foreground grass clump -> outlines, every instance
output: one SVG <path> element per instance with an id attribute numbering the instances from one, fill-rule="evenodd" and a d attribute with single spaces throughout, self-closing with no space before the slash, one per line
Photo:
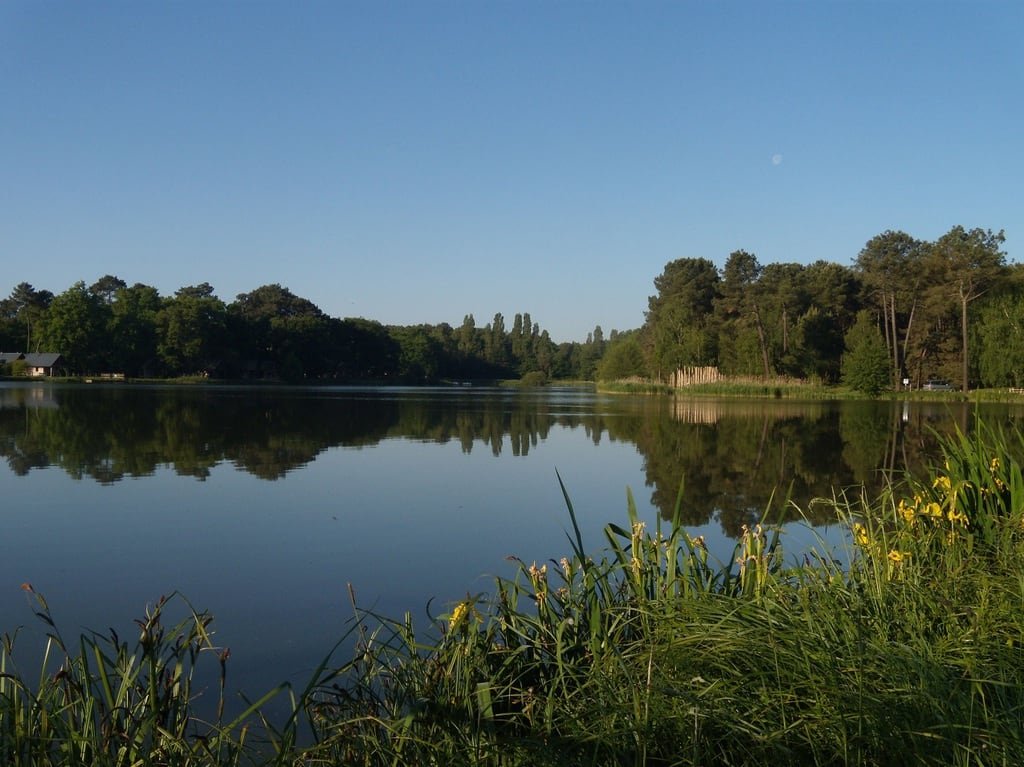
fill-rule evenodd
<path id="1" fill-rule="evenodd" d="M 1024 482 L 1004 440 L 980 426 L 974 438 L 959 437 L 945 444 L 946 464 L 928 477 L 907 480 L 876 501 L 832 499 L 853 530 L 848 568 L 822 553 L 786 566 L 777 537 L 759 526 L 745 531 L 732 562 L 713 566 L 701 541 L 679 529 L 646 531 L 631 508 L 629 529 L 609 525 L 607 553 L 598 559 L 587 557 L 577 533 L 571 557 L 542 565 L 519 562 L 517 577 L 499 581 L 493 598 L 468 598 L 437 619 L 438 639 L 423 645 L 408 620 L 397 622 L 366 614 L 360 616 L 360 653 L 306 701 L 321 738 L 313 753 L 332 763 L 617 764 L 758 764 L 781 759 L 800 764 L 1015 764 L 1024 759 Z"/>
<path id="2" fill-rule="evenodd" d="M 677 526 L 647 530 L 629 503 L 629 526 L 608 525 L 604 553 L 588 556 L 567 498 L 573 529 L 570 556 L 540 565 L 516 560 L 515 577 L 496 580 L 494 594 L 463 599 L 418 632 L 409 616 L 397 621 L 359 609 L 349 634 L 338 645 L 356 646 L 351 660 L 337 668 L 325 661 L 306 689 L 293 695 L 292 716 L 276 725 L 259 716 L 260 700 L 231 722 L 199 723 L 193 710 L 192 669 L 199 654 L 212 652 L 205 615 L 193 613 L 170 632 L 159 629 L 159 607 L 140 623 L 140 646 L 132 653 L 116 637 L 83 639 L 78 652 L 69 652 L 53 631 L 58 669 L 47 663 L 35 689 L 9 670 L 10 637 L 0 658 L 0 761 L 13 764 L 661 765 L 860 764 L 1008 765 L 1024 762 L 1024 480 L 1015 456 L 1024 452 L 1019 436 L 1011 443 L 979 424 L 970 438 L 960 435 L 944 443 L 944 460 L 927 476 L 905 479 L 878 499 L 830 498 L 851 533 L 841 562 L 824 550 L 787 563 L 777 533 L 759 525 L 745 530 L 729 563 L 712 562 L 702 541 Z"/>
<path id="3" fill-rule="evenodd" d="M 270 693 L 229 722 L 223 717 L 227 652 L 213 645 L 208 629 L 212 617 L 187 608 L 187 616 L 175 624 L 166 625 L 167 599 L 162 598 L 137 621 L 140 636 L 134 648 L 111 630 L 110 636 L 81 636 L 75 646 L 66 644 L 51 617 L 45 598 L 25 583 L 22 588 L 28 593 L 48 631 L 38 682 L 33 686 L 19 672 L 14 662 L 16 635 L 0 635 L 0 763 L 7 765 L 91 765 L 116 767 L 146 764 L 175 765 L 233 765 L 241 763 L 250 750 L 246 743 L 250 718 L 276 691 Z M 198 660 L 203 653 L 215 656 L 220 670 L 214 721 L 205 723 L 196 716 L 196 703 L 201 691 L 194 681 Z"/>

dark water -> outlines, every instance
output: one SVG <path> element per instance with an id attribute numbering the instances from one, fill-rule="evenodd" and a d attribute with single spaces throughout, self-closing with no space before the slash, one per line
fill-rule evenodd
<path id="1" fill-rule="evenodd" d="M 759 519 L 775 492 L 773 520 L 809 519 L 828 542 L 841 540 L 828 508 L 810 501 L 847 486 L 880 487 L 884 471 L 919 465 L 935 452 L 935 431 L 971 424 L 970 410 L 938 404 L 708 400 L 606 396 L 583 389 L 506 390 L 469 388 L 413 389 L 164 387 L 0 384 L 0 494 L 3 552 L 0 562 L 0 632 L 35 623 L 19 587 L 25 581 L 46 595 L 66 634 L 126 626 L 160 595 L 176 590 L 215 614 L 219 640 L 232 648 L 233 680 L 245 690 L 260 691 L 285 678 L 302 679 L 340 636 L 350 615 L 348 583 L 361 603 L 397 617 L 408 609 L 423 624 L 428 599 L 435 614 L 467 594 L 490 589 L 490 575 L 512 573 L 507 555 L 541 561 L 567 554 L 569 521 L 555 471 L 565 480 L 590 548 L 602 546 L 604 523 L 625 521 L 627 488 L 631 488 L 643 519 L 671 518 L 682 481 L 684 523 L 710 540 L 712 552 L 726 558 L 741 526 Z M 787 549 L 799 552 L 815 535 L 795 523 L 788 528 Z M 991 421 L 1013 423 L 1024 409 L 992 406 L 982 410 Z M 804 512 L 778 502 L 786 495 Z"/>

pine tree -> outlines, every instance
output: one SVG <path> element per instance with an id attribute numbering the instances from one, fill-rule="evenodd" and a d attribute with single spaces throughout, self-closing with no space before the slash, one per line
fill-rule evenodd
<path id="1" fill-rule="evenodd" d="M 845 385 L 855 390 L 873 396 L 885 389 L 890 382 L 889 365 L 889 355 L 885 341 L 870 313 L 863 310 L 858 316 L 857 321 L 844 337 L 847 351 L 842 360 L 842 380 Z"/>

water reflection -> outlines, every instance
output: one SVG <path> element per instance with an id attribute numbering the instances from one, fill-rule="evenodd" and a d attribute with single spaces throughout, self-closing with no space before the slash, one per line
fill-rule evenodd
<path id="1" fill-rule="evenodd" d="M 935 455 L 937 434 L 957 426 L 967 430 L 972 419 L 969 407 L 924 403 L 748 401 L 638 397 L 604 397 L 582 389 L 527 391 L 460 389 L 329 389 L 9 385 L 0 386 L 0 452 L 13 474 L 23 476 L 36 469 L 57 467 L 72 477 L 107 484 L 126 478 L 151 476 L 159 467 L 171 467 L 177 474 L 204 480 L 215 466 L 226 463 L 263 480 L 278 480 L 312 462 L 330 448 L 366 448 L 394 438 L 437 443 L 457 442 L 464 454 L 483 449 L 495 456 L 526 456 L 555 429 L 577 430 L 597 446 L 605 439 L 634 445 L 643 458 L 652 504 L 666 518 L 672 517 L 682 484 L 682 518 L 687 525 L 703 525 L 716 518 L 727 535 L 735 536 L 743 525 L 760 518 L 775 497 L 774 518 L 784 522 L 806 513 L 815 524 L 831 521 L 827 507 L 811 502 L 838 489 L 865 486 L 870 494 L 880 489 L 887 474 L 919 466 Z M 989 405 L 981 409 L 991 422 L 1013 423 L 1022 409 Z"/>

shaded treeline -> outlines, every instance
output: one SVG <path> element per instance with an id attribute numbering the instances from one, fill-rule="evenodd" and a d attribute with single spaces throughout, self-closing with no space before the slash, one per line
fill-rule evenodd
<path id="1" fill-rule="evenodd" d="M 386 326 L 363 318 L 336 319 L 327 315 L 311 302 L 276 284 L 262 286 L 225 304 L 208 284 L 184 287 L 168 298 L 147 284 L 128 285 L 118 277 L 105 275 L 90 286 L 80 281 L 58 295 L 22 282 L 0 304 L 0 351 L 53 351 L 62 355 L 62 372 L 73 374 L 123 373 L 129 377 L 208 376 L 227 379 L 329 380 L 421 383 L 445 379 L 497 379 L 536 373 L 542 381 L 548 378 L 591 378 L 604 343 L 599 327 L 587 343 L 555 343 L 527 313 L 516 314 L 510 330 L 500 312 L 483 328 L 468 314 L 458 328 L 447 325 Z"/>
<path id="2" fill-rule="evenodd" d="M 810 264 L 776 263 L 761 265 L 755 255 L 741 249 L 731 253 L 720 270 L 707 258 L 683 258 L 671 261 L 654 281 L 657 294 L 649 298 L 645 324 L 637 331 L 621 334 L 608 347 L 598 371 L 599 377 L 610 380 L 639 375 L 665 381 L 677 368 L 713 366 L 728 376 L 784 376 L 847 384 L 867 391 L 900 387 L 905 379 L 915 386 L 932 377 L 946 378 L 961 386 L 1021 386 L 1024 382 L 1024 275 L 1018 265 L 1007 266 L 1003 233 L 957 226 L 932 243 L 898 231 L 886 231 L 868 241 L 849 267 L 821 260 Z"/>
<path id="3" fill-rule="evenodd" d="M 481 328 L 469 314 L 460 325 L 385 326 L 369 319 L 336 319 L 278 284 L 264 285 L 225 304 L 208 283 L 184 287 L 166 298 L 153 287 L 106 275 L 89 286 L 80 281 L 58 295 L 22 282 L 0 304 L 0 351 L 59 351 L 66 373 L 122 372 L 131 377 L 205 375 L 229 379 L 331 380 L 422 383 L 446 379 L 490 379 L 529 376 L 537 383 L 553 378 L 610 379 L 641 377 L 665 381 L 680 367 L 715 367 L 726 376 L 787 376 L 848 385 L 870 392 L 940 376 L 963 386 L 1024 386 L 1024 276 L 1018 265 L 1007 266 L 1003 232 L 956 226 L 932 243 L 889 230 L 870 239 L 847 267 L 832 262 L 762 264 L 745 249 L 732 252 L 721 270 L 703 256 L 670 261 L 655 279 L 643 327 L 608 335 L 597 325 L 585 343 L 556 342 L 526 313 L 517 313 L 509 328 L 500 312 Z"/>
<path id="4" fill-rule="evenodd" d="M 243 390 L 167 387 L 68 387 L 6 388 L 0 401 L 0 453 L 14 473 L 21 475 L 38 468 L 57 466 L 72 476 L 107 483 L 152 474 L 164 466 L 181 475 L 203 479 L 222 462 L 263 479 L 274 480 L 304 466 L 328 448 L 373 446 L 393 437 L 459 445 L 465 453 L 481 448 L 496 455 L 525 455 L 542 444 L 552 430 L 567 427 L 593 443 L 609 440 L 634 444 L 642 456 L 652 502 L 667 518 L 673 513 L 681 480 L 684 488 L 683 522 L 692 526 L 716 520 L 733 536 L 767 510 L 774 492 L 777 502 L 788 495 L 817 523 L 829 522 L 829 510 L 811 500 L 831 496 L 834 488 L 866 486 L 871 493 L 881 489 L 887 473 L 922 466 L 934 452 L 937 431 L 969 426 L 966 407 L 955 411 L 921 402 L 912 406 L 878 402 L 809 403 L 617 398 L 594 409 L 577 398 L 493 390 L 490 394 L 459 389 L 380 392 L 290 388 Z M 996 424 L 1000 412 L 1009 420 L 1009 411 L 996 409 L 987 418 Z M 796 509 L 770 504 L 787 519 Z"/>

